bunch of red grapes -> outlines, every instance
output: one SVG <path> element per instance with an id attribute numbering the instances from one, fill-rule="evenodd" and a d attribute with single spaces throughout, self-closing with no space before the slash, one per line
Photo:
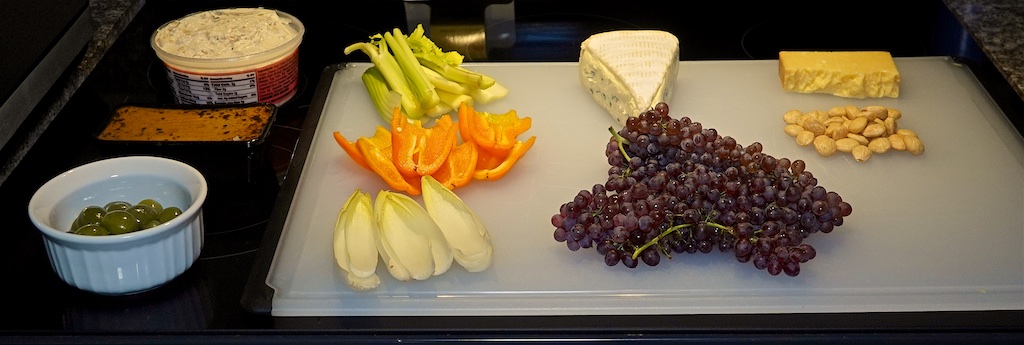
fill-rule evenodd
<path id="1" fill-rule="evenodd" d="M 799 275 L 801 264 L 815 258 L 816 250 L 803 239 L 817 232 L 829 233 L 851 214 L 852 207 L 836 193 L 819 186 L 813 174 L 805 169 L 805 161 L 774 157 L 763 152 L 759 142 L 742 147 L 733 137 L 719 135 L 715 129 L 704 127 L 687 117 L 671 118 L 667 103 L 659 103 L 653 108 L 629 119 L 621 130 L 608 129 L 612 134 L 605 151 L 610 168 L 606 182 L 578 192 L 572 201 L 563 204 L 551 219 L 555 241 L 564 242 L 571 251 L 594 247 L 610 267 L 621 264 L 634 269 L 641 261 L 650 266 L 658 265 L 663 256 L 671 258 L 672 253 L 710 253 L 716 248 L 723 252 L 732 252 L 739 262 L 752 262 L 755 267 L 772 275 L 783 273 L 792 276 Z"/>

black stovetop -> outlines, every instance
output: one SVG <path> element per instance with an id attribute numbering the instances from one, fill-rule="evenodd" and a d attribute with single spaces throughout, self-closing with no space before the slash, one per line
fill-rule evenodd
<path id="1" fill-rule="evenodd" d="M 553 340 L 583 337 L 650 340 L 677 337 L 702 340 L 798 339 L 807 335 L 825 340 L 830 329 L 849 339 L 872 339 L 901 334 L 917 340 L 950 340 L 935 333 L 952 332 L 961 335 L 977 331 L 948 324 L 961 317 L 976 318 L 983 336 L 1005 340 L 1005 328 L 1007 317 L 1019 318 L 1021 313 L 965 313 L 938 315 L 889 315 L 890 324 L 874 323 L 875 315 L 839 315 L 810 327 L 762 327 L 754 316 L 735 317 L 736 325 L 722 326 L 730 317 L 679 318 L 677 324 L 659 318 L 658 326 L 638 334 L 632 330 L 596 329 L 572 320 L 525 318 L 478 321 L 472 329 L 461 329 L 457 321 L 410 318 L 333 319 L 329 318 L 277 318 L 249 313 L 239 304 L 284 180 L 296 178 L 287 172 L 320 76 L 326 66 L 350 60 L 341 50 L 350 42 L 366 40 L 367 35 L 407 25 L 402 1 L 262 1 L 257 5 L 280 9 L 302 19 L 307 31 L 300 49 L 300 84 L 298 96 L 280 108 L 274 127 L 262 148 L 266 160 L 252 168 L 205 166 L 199 169 L 212 178 L 206 209 L 206 243 L 198 262 L 182 276 L 160 288 L 133 296 L 105 297 L 82 292 L 63 283 L 50 269 L 41 239 L 20 206 L 5 206 L 5 237 L 0 268 L 0 292 L 11 301 L 0 324 L 0 343 L 5 334 L 18 341 L 33 342 L 67 336 L 79 341 L 120 342 L 126 334 L 138 340 L 169 342 L 167 335 L 190 336 L 188 341 L 275 342 L 295 341 L 327 342 L 323 335 L 341 335 L 375 341 L 525 338 L 541 335 Z M 885 21 L 885 25 L 837 25 L 828 31 L 808 29 L 807 24 L 822 16 L 814 1 L 782 5 L 717 2 L 679 10 L 645 1 L 551 1 L 516 0 L 516 41 L 512 47 L 490 49 L 477 61 L 577 61 L 579 43 L 592 33 L 613 29 L 656 28 L 671 31 L 681 39 L 681 60 L 772 59 L 782 49 L 890 50 L 896 56 L 961 55 L 943 40 L 956 29 L 940 1 L 922 1 L 893 10 L 882 1 L 862 2 L 844 11 L 849 18 L 868 18 L 884 5 L 899 20 Z M 198 10 L 257 4 L 239 1 L 171 1 L 149 0 L 92 74 L 0 189 L 0 195 L 17 205 L 25 205 L 36 188 L 51 177 L 74 166 L 121 153 L 96 145 L 91 137 L 112 108 L 123 103 L 171 103 L 159 62 L 148 45 L 149 36 L 160 24 Z M 479 15 L 483 4 L 502 1 L 434 1 L 436 20 L 465 20 Z M 615 325 L 614 318 L 596 318 L 594 325 Z M 930 320 L 939 320 L 940 324 L 930 329 Z"/>

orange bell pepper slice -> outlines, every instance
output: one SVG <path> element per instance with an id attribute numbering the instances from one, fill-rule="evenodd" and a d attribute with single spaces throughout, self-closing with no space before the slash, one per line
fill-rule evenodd
<path id="1" fill-rule="evenodd" d="M 474 141 L 472 136 L 470 133 L 469 123 L 473 120 L 471 118 L 475 113 L 472 107 L 465 103 L 461 103 L 458 112 L 458 119 L 459 133 L 462 138 L 464 142 L 469 142 Z"/>
<path id="2" fill-rule="evenodd" d="M 340 132 L 336 131 L 332 133 L 336 141 L 350 157 L 353 161 L 362 167 L 368 170 L 372 170 L 367 164 L 365 159 L 359 150 L 353 142 L 349 142 Z"/>
<path id="3" fill-rule="evenodd" d="M 514 145 L 510 148 L 509 153 L 501 162 L 492 168 L 487 168 L 479 169 L 474 172 L 474 178 L 482 180 L 498 180 L 505 176 L 515 164 L 534 144 L 536 137 L 532 136 L 526 141 L 516 141 Z"/>
<path id="4" fill-rule="evenodd" d="M 459 124 L 464 141 L 474 141 L 479 148 L 505 156 L 518 142 L 517 137 L 531 127 L 532 121 L 530 117 L 519 118 L 514 109 L 502 114 L 492 114 L 485 112 L 476 112 L 469 104 L 462 103 L 459 109 Z"/>
<path id="5" fill-rule="evenodd" d="M 383 127 L 378 126 L 373 137 L 369 138 L 362 137 L 356 141 L 355 145 L 358 149 L 368 166 L 389 185 L 392 189 L 406 192 L 411 195 L 419 195 L 421 192 L 420 178 L 407 178 L 400 173 L 392 159 L 392 133 Z"/>
<path id="6" fill-rule="evenodd" d="M 402 175 L 418 179 L 422 176 L 430 175 L 439 170 L 457 141 L 458 128 L 449 115 L 444 115 L 436 120 L 434 126 L 430 128 L 424 128 L 419 120 L 411 121 L 397 109 L 393 114 L 391 126 L 392 140 L 392 155 L 395 166 Z"/>
<path id="7" fill-rule="evenodd" d="M 447 188 L 452 189 L 466 185 L 474 178 L 479 154 L 475 144 L 471 141 L 461 143 L 454 147 L 442 167 L 431 176 Z"/>

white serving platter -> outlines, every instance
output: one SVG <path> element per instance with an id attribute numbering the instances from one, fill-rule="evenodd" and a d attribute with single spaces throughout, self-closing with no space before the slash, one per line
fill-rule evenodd
<path id="1" fill-rule="evenodd" d="M 590 97 L 577 80 L 577 63 L 466 63 L 466 67 L 490 75 L 510 89 L 507 98 L 477 108 L 494 114 L 512 109 L 534 121 L 526 136 L 537 136 L 536 144 L 505 178 L 497 181 L 475 181 L 455 191 L 485 222 L 494 240 L 494 265 L 487 271 L 472 274 L 455 265 L 446 273 L 424 281 L 400 282 L 391 277 L 381 263 L 377 271 L 384 282 L 375 290 L 360 292 L 349 289 L 333 257 L 332 239 L 335 217 L 348 196 L 357 188 L 375 194 L 387 185 L 377 176 L 353 163 L 331 136 L 337 130 L 350 139 L 372 135 L 376 126 L 387 125 L 376 115 L 359 77 L 370 64 L 352 63 L 334 73 L 316 130 L 313 136 L 265 283 L 273 290 L 272 316 L 443 316 L 721 314 L 1024 310 L 1024 141 L 967 67 L 945 57 L 897 58 L 903 82 L 899 99 L 849 99 L 823 94 L 798 94 L 783 91 L 779 85 L 776 60 L 681 61 L 670 106 L 673 117 L 687 116 L 746 145 L 758 140 L 772 156 L 804 160 L 822 185 L 852 204 L 855 212 L 830 234 L 816 233 L 804 240 L 817 248 L 818 257 L 803 265 L 798 277 L 774 276 L 734 259 L 732 253 L 676 254 L 656 267 L 608 267 L 592 248 L 573 252 L 552 238 L 551 216 L 579 191 L 605 181 L 607 166 L 603 151 L 614 122 Z M 918 132 L 927 149 L 922 157 L 894 151 L 858 163 L 845 154 L 822 158 L 809 147 L 799 147 L 783 130 L 782 114 L 791 108 L 806 111 L 847 104 L 888 106 L 902 110 L 901 126 Z"/>

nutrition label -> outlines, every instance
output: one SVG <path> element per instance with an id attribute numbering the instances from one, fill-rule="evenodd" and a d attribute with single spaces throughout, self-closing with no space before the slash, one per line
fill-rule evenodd
<path id="1" fill-rule="evenodd" d="M 171 88 L 179 104 L 244 104 L 262 102 L 280 104 L 288 100 L 296 93 L 298 73 L 297 53 L 294 53 L 279 61 L 253 70 L 248 70 L 232 74 L 200 74 L 186 72 L 171 68 L 167 68 Z"/>
<path id="2" fill-rule="evenodd" d="M 220 75 L 215 76 L 190 74 L 168 69 L 173 93 L 180 104 L 238 104 L 255 103 L 259 99 L 256 76 L 256 70 L 240 74 Z"/>

